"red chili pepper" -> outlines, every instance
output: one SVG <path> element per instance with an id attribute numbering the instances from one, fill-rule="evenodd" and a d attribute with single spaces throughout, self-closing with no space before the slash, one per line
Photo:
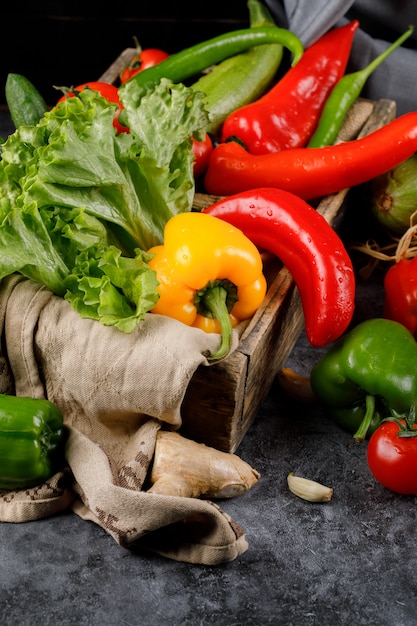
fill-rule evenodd
<path id="1" fill-rule="evenodd" d="M 403 258 L 389 268 L 384 277 L 384 291 L 385 293 L 383 311 L 383 317 L 401 323 L 415 336 L 417 335 L 417 256 L 410 259 Z"/>
<path id="2" fill-rule="evenodd" d="M 290 193 L 273 188 L 262 188 L 242 193 L 220 200 L 203 211 L 222 219 L 241 230 L 255 245 L 268 251 L 280 258 L 291 274 L 299 290 L 304 314 L 306 335 L 311 344 L 318 347 L 323 346 L 337 339 L 346 329 L 353 315 L 355 294 L 355 279 L 351 260 L 340 238 L 321 214 L 301 199 Z"/>
<path id="3" fill-rule="evenodd" d="M 360 24 L 356 19 L 347 25 L 331 30 L 306 49 L 300 61 L 287 72 L 266 94 L 256 101 L 240 108 L 228 116 L 223 125 L 221 138 L 223 142 L 235 136 L 247 149 L 252 154 L 263 154 L 306 145 L 317 125 L 324 105 L 332 89 L 344 74 L 350 54 L 354 34 Z"/>
<path id="4" fill-rule="evenodd" d="M 276 187 L 290 192 L 306 200 L 317 198 L 366 182 L 394 168 L 417 151 L 417 110 L 403 115 L 362 138 L 335 145 L 318 148 L 295 148 L 272 154 L 260 155 L 251 155 L 241 146 L 235 142 L 220 144 L 214 148 L 204 182 L 207 193 L 217 195 L 228 195 L 259 187 Z"/>

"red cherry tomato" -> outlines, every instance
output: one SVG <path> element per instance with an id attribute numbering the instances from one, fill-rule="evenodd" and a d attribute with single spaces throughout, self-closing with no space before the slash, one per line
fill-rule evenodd
<path id="1" fill-rule="evenodd" d="M 206 134 L 205 140 L 199 142 L 192 137 L 192 151 L 195 157 L 194 166 L 194 177 L 197 178 L 203 174 L 204 174 L 208 166 L 209 161 L 211 153 L 213 149 L 213 144 L 210 135 Z"/>
<path id="2" fill-rule="evenodd" d="M 384 317 L 398 322 L 404 325 L 413 335 L 417 337 L 417 256 L 410 259 L 406 258 L 402 258 L 388 269 L 384 278 L 384 289 L 385 295 L 384 299 L 383 312 Z"/>
<path id="3" fill-rule="evenodd" d="M 369 468 L 376 480 L 389 490 L 404 495 L 412 495 L 417 494 L 417 436 L 405 437 L 398 436 L 399 426 L 395 421 L 388 421 L 382 423 L 371 436 L 368 444 L 367 455 Z M 417 423 L 412 426 L 417 431 Z"/>
<path id="4" fill-rule="evenodd" d="M 87 87 L 98 92 L 111 103 L 117 104 L 119 108 L 116 112 L 113 124 L 119 133 L 124 132 L 129 132 L 129 130 L 126 126 L 122 126 L 119 122 L 118 119 L 120 112 L 123 108 L 123 106 L 119 98 L 118 89 L 115 85 L 99 81 L 91 81 L 74 87 L 74 92 L 70 91 L 62 96 L 58 101 L 58 103 L 63 101 L 68 97 L 72 97 Z"/>
<path id="5" fill-rule="evenodd" d="M 169 54 L 162 50 L 154 48 L 149 48 L 140 51 L 134 56 L 132 58 L 127 66 L 120 75 L 120 81 L 122 84 L 128 81 L 140 72 L 159 63 L 169 57 Z"/>

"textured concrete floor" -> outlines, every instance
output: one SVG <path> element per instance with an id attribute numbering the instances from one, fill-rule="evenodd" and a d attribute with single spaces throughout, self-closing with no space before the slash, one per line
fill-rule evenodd
<path id="1" fill-rule="evenodd" d="M 327 419 L 320 407 L 298 404 L 284 396 L 276 385 L 271 391 L 237 453 L 262 473 L 259 483 L 246 495 L 219 503 L 245 530 L 250 549 L 231 564 L 211 567 L 174 562 L 148 553 L 126 551 L 100 528 L 69 513 L 26 524 L 0 524 L 0 622 L 2 626 L 62 625 L 91 626 L 182 624 L 188 626 L 212 624 L 223 626 L 281 624 L 288 626 L 344 625 L 365 626 L 412 626 L 417 624 L 416 498 L 395 495 L 377 484 L 369 472 L 366 461 L 366 444 L 354 444 L 351 436 Z M 299 499 L 287 490 L 286 477 L 289 471 L 321 481 L 335 488 L 332 502 L 325 504 L 312 504 Z M 355 321 L 381 313 L 381 285 L 359 283 Z M 286 365 L 306 374 L 321 354 L 301 337 Z"/>

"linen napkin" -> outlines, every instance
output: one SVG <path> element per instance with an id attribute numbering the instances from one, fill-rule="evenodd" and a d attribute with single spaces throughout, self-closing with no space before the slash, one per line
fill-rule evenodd
<path id="1" fill-rule="evenodd" d="M 181 425 L 181 404 L 189 382 L 197 367 L 210 365 L 207 356 L 219 346 L 220 336 L 188 327 L 170 318 L 149 313 L 132 334 L 125 334 L 113 327 L 106 327 L 94 320 L 81 318 L 71 305 L 42 286 L 19 275 L 13 275 L 0 283 L 0 332 L 2 337 L 0 359 L 0 392 L 50 400 L 61 410 L 68 435 L 65 453 L 65 466 L 41 486 L 20 491 L 0 491 L 0 521 L 11 522 L 29 521 L 48 516 L 71 507 L 76 514 L 101 526 L 123 547 L 148 549 L 173 559 L 193 563 L 216 564 L 233 560 L 249 548 L 243 529 L 212 500 L 148 492 L 150 475 L 159 430 L 177 430 Z M 246 464 L 253 478 L 249 488 L 258 480 L 259 474 Z M 235 331 L 232 350 L 236 348 L 239 339 Z"/>

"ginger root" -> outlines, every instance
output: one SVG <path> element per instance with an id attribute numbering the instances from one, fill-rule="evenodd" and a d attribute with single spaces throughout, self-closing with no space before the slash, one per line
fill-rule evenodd
<path id="1" fill-rule="evenodd" d="M 150 475 L 151 488 L 147 491 L 164 495 L 198 498 L 230 498 L 243 494 L 259 481 L 260 474 L 248 464 L 235 454 L 224 452 L 186 438 L 175 432 L 165 431 L 158 431 L 157 436 L 153 464 Z"/>

